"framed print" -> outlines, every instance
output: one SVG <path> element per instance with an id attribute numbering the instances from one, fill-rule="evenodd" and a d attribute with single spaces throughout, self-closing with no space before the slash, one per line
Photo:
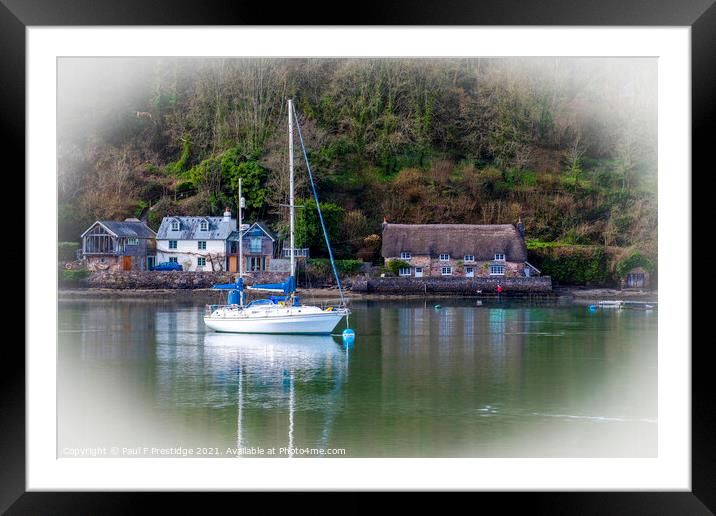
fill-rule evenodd
<path id="1" fill-rule="evenodd" d="M 109 3 L 90 10 L 71 2 L 2 2 L 3 100 L 7 149 L 25 148 L 26 348 L 6 350 L 17 374 L 4 377 L 6 417 L 2 507 L 12 513 L 111 507 L 103 495 L 60 493 L 64 491 L 550 491 L 530 495 L 534 507 L 599 512 L 632 506 L 660 513 L 707 513 L 714 508 L 712 414 L 705 388 L 706 351 L 692 344 L 692 171 L 705 159 L 713 101 L 715 9 L 709 2 L 657 6 L 631 2 L 596 7 L 558 2 L 544 6 L 458 4 L 447 8 L 364 9 L 351 26 L 317 25 L 304 14 L 274 18 L 270 27 L 255 6 L 225 18 L 212 13 L 234 11 L 220 3 L 199 10 L 155 3 L 131 15 Z"/>

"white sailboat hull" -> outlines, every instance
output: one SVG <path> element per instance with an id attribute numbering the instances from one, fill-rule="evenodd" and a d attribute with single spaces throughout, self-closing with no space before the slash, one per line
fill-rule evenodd
<path id="1" fill-rule="evenodd" d="M 323 312 L 313 314 L 269 315 L 257 317 L 220 317 L 208 316 L 203 318 L 207 327 L 218 332 L 239 333 L 276 334 L 331 334 L 344 316 L 341 312 Z"/>

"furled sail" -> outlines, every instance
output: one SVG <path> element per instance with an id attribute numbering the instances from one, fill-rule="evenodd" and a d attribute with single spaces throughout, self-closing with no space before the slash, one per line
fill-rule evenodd
<path id="1" fill-rule="evenodd" d="M 294 276 L 289 276 L 286 281 L 282 283 L 260 284 L 253 285 L 246 287 L 250 290 L 257 290 L 275 293 L 290 294 L 296 291 L 296 281 Z"/>

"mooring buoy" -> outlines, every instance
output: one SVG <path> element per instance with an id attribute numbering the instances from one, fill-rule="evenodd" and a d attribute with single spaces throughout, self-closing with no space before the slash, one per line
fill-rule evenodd
<path id="1" fill-rule="evenodd" d="M 351 344 L 354 342 L 355 338 L 355 333 L 353 329 L 347 328 L 342 332 L 342 336 L 343 342 L 347 344 Z"/>

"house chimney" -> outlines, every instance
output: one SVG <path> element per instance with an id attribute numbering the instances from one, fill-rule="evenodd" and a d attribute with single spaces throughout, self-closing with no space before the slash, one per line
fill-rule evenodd
<path id="1" fill-rule="evenodd" d="M 518 224 L 517 222 L 516 227 L 520 234 L 524 239 L 525 236 L 525 230 L 524 225 L 521 220 L 521 216 L 518 220 Z"/>
<path id="2" fill-rule="evenodd" d="M 223 216 L 223 221 L 225 222 L 229 222 L 231 219 L 231 212 L 230 208 L 226 207 Z"/>

